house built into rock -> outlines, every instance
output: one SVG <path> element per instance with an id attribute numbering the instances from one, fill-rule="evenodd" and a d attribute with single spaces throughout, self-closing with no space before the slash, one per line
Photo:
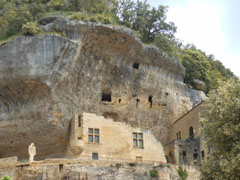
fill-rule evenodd
<path id="1" fill-rule="evenodd" d="M 130 162 L 128 161 L 147 162 L 159 162 L 166 163 L 163 147 L 160 141 L 156 139 L 150 130 L 143 130 L 139 128 L 131 126 L 121 122 L 117 122 L 112 119 L 107 119 L 102 116 L 98 116 L 94 114 L 90 113 L 82 113 L 82 115 L 75 115 L 73 119 L 72 118 L 69 149 L 66 155 L 66 157 L 74 158 L 99 160 L 119 161 Z"/>
<path id="2" fill-rule="evenodd" d="M 204 111 L 204 101 L 203 101 L 194 106 L 192 110 L 189 111 L 174 122 L 169 132 L 169 140 L 167 144 L 165 146 L 165 152 L 167 159 L 169 163 L 179 164 L 192 165 L 200 163 L 204 160 L 206 155 L 210 153 L 210 150 L 206 147 L 204 139 L 200 134 L 200 130 L 203 126 L 201 122 L 200 121 L 200 113 Z"/>

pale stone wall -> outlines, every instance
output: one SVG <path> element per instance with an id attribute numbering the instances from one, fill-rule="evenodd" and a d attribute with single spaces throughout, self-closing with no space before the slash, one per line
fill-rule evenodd
<path id="1" fill-rule="evenodd" d="M 17 174 L 17 180 L 29 180 L 31 179 L 42 180 L 97 180 L 101 179 L 108 180 L 151 180 L 155 179 L 164 180 L 179 180 L 177 172 L 177 166 L 168 164 L 161 164 L 157 165 L 149 164 L 136 163 L 134 166 L 129 163 L 102 161 L 101 160 L 97 161 L 89 160 L 86 161 L 82 160 L 51 159 L 40 162 L 34 162 L 32 165 L 20 164 L 17 167 L 16 176 Z M 184 166 L 188 172 L 188 176 L 187 180 L 196 180 L 200 179 L 200 173 L 198 169 L 194 167 L 190 166 Z M 155 170 L 158 174 L 158 178 L 152 178 L 150 174 L 150 170 Z"/>
<path id="2" fill-rule="evenodd" d="M 11 179 L 14 180 L 15 176 L 15 168 L 17 164 L 17 157 L 8 157 L 10 158 L 6 158 L 0 159 L 0 180 L 3 176 L 7 175 L 5 176 L 10 176 Z"/>
<path id="3" fill-rule="evenodd" d="M 169 162 L 171 163 L 182 164 L 195 165 L 199 163 L 205 159 L 209 152 L 204 139 L 200 134 L 200 130 L 202 127 L 200 120 L 200 113 L 204 113 L 204 102 L 202 102 L 197 105 L 191 110 L 173 123 L 172 127 L 169 132 L 169 142 L 165 147 L 165 153 L 169 158 Z M 194 137 L 190 138 L 190 130 L 189 132 L 190 127 L 193 127 L 194 133 Z M 181 139 L 177 139 L 177 133 L 178 133 L 181 132 Z M 183 153 L 186 153 L 186 159 L 183 158 Z M 195 158 L 194 156 L 195 153 Z"/>
<path id="4" fill-rule="evenodd" d="M 65 157 L 70 157 L 88 159 L 92 159 L 92 153 L 98 153 L 99 160 L 108 160 L 135 161 L 137 157 L 142 157 L 142 161 L 159 162 L 166 162 L 162 145 L 154 136 L 149 130 L 142 130 L 139 128 L 135 128 L 128 125 L 120 122 L 116 122 L 111 119 L 107 119 L 102 116 L 97 116 L 94 114 L 86 113 L 82 113 L 82 122 L 81 127 L 78 127 L 78 115 L 73 118 L 71 129 L 72 127 L 71 135 L 70 144 L 70 148 L 67 153 Z M 88 128 L 95 128 L 99 129 L 100 133 L 100 143 L 89 143 L 88 138 Z M 144 148 L 133 147 L 133 132 L 143 133 L 143 138 Z M 71 144 L 71 142 L 75 142 L 76 146 L 81 146 L 82 152 L 78 154 L 71 151 L 71 146 L 74 146 L 74 143 Z M 79 140 L 81 143 L 76 144 Z"/>
<path id="5" fill-rule="evenodd" d="M 173 140 L 177 139 L 177 132 L 181 131 L 181 139 L 184 140 L 188 139 L 189 137 L 189 128 L 192 127 L 193 127 L 194 131 L 194 137 L 198 137 L 199 135 L 199 129 L 201 128 L 201 124 L 199 118 L 200 112 L 203 108 L 202 103 L 198 105 L 194 109 L 190 111 L 182 117 L 173 123 L 173 125 L 169 133 L 169 142 L 171 142 Z"/>

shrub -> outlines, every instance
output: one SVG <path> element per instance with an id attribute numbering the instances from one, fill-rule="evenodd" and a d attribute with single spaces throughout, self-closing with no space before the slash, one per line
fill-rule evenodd
<path id="1" fill-rule="evenodd" d="M 98 14 L 96 17 L 98 21 L 104 24 L 112 24 L 112 18 L 106 15 L 102 14 Z"/>
<path id="2" fill-rule="evenodd" d="M 150 175 L 153 179 L 154 178 L 158 177 L 158 173 L 157 170 L 153 169 L 151 170 L 150 171 Z"/>
<path id="3" fill-rule="evenodd" d="M 9 176 L 5 176 L 0 179 L 1 180 L 10 180 L 10 177 Z"/>
<path id="4" fill-rule="evenodd" d="M 74 14 L 71 18 L 71 19 L 84 21 L 88 21 L 88 16 L 85 14 Z"/>
<path id="5" fill-rule="evenodd" d="M 92 18 L 91 16 L 89 20 L 92 22 L 97 22 L 98 20 L 96 16 L 92 16 Z"/>
<path id="6" fill-rule="evenodd" d="M 178 166 L 178 167 L 177 171 L 180 178 L 180 180 L 186 180 L 188 176 L 188 174 L 187 170 L 182 167 L 183 166 Z"/>
<path id="7" fill-rule="evenodd" d="M 129 163 L 129 166 L 136 166 L 136 163 Z"/>
<path id="8" fill-rule="evenodd" d="M 22 26 L 22 29 L 23 35 L 32 36 L 39 34 L 41 31 L 41 29 L 37 27 L 37 24 L 33 22 L 29 22 L 25 24 Z"/>
<path id="9" fill-rule="evenodd" d="M 121 166 L 120 162 L 119 164 L 118 162 L 116 165 L 117 168 L 120 168 Z"/>

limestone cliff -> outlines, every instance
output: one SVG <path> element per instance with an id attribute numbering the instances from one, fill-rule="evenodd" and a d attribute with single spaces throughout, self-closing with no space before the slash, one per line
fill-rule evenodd
<path id="1" fill-rule="evenodd" d="M 62 18 L 59 18 L 52 22 L 41 27 L 46 31 L 58 30 L 66 34 L 67 38 L 48 34 L 35 37 L 18 37 L 7 44 L 0 46 L 0 157 L 16 155 L 22 158 L 27 157 L 27 147 L 33 141 L 37 148 L 37 158 L 56 157 L 62 157 L 67 148 L 69 136 L 70 121 L 74 114 L 88 112 L 113 118 L 117 121 L 124 121 L 134 126 L 138 126 L 144 129 L 151 129 L 155 135 L 163 144 L 166 140 L 170 123 L 187 111 L 196 103 L 204 98 L 203 92 L 190 89 L 183 83 L 185 71 L 177 60 L 160 51 L 155 47 L 143 45 L 130 30 L 101 24 L 80 22 Z M 111 97 L 111 102 L 102 101 L 102 94 Z"/>

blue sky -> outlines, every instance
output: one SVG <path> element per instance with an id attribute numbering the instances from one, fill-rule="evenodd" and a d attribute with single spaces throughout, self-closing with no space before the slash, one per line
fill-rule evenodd
<path id="1" fill-rule="evenodd" d="M 149 4 L 153 6 L 164 5 L 169 7 L 167 15 L 168 17 L 168 21 L 174 22 L 178 29 L 177 30 L 176 37 L 180 39 L 185 43 L 191 43 L 195 45 L 200 49 L 204 51 L 208 54 L 213 54 L 215 58 L 219 60 L 236 75 L 240 78 L 240 23 L 239 19 L 240 13 L 239 9 L 240 5 L 240 0 L 148 0 Z"/>

